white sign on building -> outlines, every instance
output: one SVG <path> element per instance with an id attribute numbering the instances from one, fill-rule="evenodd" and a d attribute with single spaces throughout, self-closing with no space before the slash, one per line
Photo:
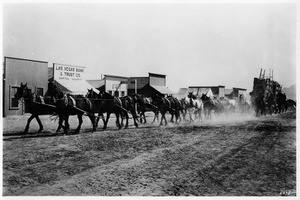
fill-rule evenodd
<path id="1" fill-rule="evenodd" d="M 62 92 L 70 94 L 79 95 L 84 95 L 87 93 L 88 89 L 92 89 L 98 93 L 99 91 L 95 88 L 87 83 L 85 77 L 85 67 L 76 66 L 61 64 L 54 63 L 53 65 L 54 75 L 54 80 L 62 86 L 64 87 L 60 89 L 64 91 L 62 91 Z"/>
<path id="2" fill-rule="evenodd" d="M 58 81 L 61 80 L 65 80 L 80 81 L 85 80 L 84 75 L 85 71 L 85 67 L 75 66 L 68 65 L 62 64 L 58 64 L 54 63 L 54 79 Z"/>

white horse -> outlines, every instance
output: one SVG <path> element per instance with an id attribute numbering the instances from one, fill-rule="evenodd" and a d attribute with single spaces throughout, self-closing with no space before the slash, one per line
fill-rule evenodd
<path id="1" fill-rule="evenodd" d="M 238 103 L 237 101 L 233 99 L 229 99 L 225 97 L 221 97 L 223 98 L 220 98 L 220 101 L 224 108 L 225 114 L 227 114 L 231 112 L 235 112 L 236 108 L 238 107 Z"/>
<path id="2" fill-rule="evenodd" d="M 190 96 L 185 97 L 185 100 L 187 104 L 187 110 L 189 114 L 190 120 L 190 124 L 193 120 L 194 122 L 192 115 L 195 115 L 195 119 L 199 118 L 200 121 L 202 121 L 202 113 L 201 115 L 203 108 L 203 104 L 202 100 L 198 99 L 193 95 L 194 96 L 188 95 Z"/>

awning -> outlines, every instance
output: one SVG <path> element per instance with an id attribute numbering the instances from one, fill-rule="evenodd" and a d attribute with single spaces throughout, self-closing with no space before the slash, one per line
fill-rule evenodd
<path id="1" fill-rule="evenodd" d="M 183 99 L 183 98 L 187 97 L 188 93 L 188 88 L 180 88 L 180 90 L 173 96 L 179 99 Z"/>
<path id="2" fill-rule="evenodd" d="M 175 93 L 166 87 L 165 86 L 161 86 L 151 85 L 151 87 L 155 89 L 157 91 L 162 94 L 175 94 Z"/>
<path id="3" fill-rule="evenodd" d="M 88 84 L 94 87 L 95 88 L 99 88 L 105 85 L 105 80 L 103 79 L 101 80 L 86 80 Z"/>
<path id="4" fill-rule="evenodd" d="M 86 95 L 88 91 L 88 89 L 92 89 L 97 93 L 99 93 L 99 91 L 95 88 L 89 84 L 84 80 L 80 81 L 71 81 L 71 82 L 67 80 L 58 80 L 60 81 L 54 80 L 54 84 L 63 92 L 68 94 L 77 95 Z"/>

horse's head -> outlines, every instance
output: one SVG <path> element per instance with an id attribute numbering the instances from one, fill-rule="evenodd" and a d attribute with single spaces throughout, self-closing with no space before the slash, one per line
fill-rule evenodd
<path id="1" fill-rule="evenodd" d="M 114 99 L 114 96 L 113 96 L 107 92 L 105 91 L 100 91 L 99 93 L 99 97 L 102 99 Z"/>
<path id="2" fill-rule="evenodd" d="M 98 95 L 92 88 L 90 89 L 88 89 L 88 93 L 86 95 L 87 99 L 88 98 L 96 99 L 98 96 Z"/>
<path id="3" fill-rule="evenodd" d="M 17 88 L 17 92 L 15 94 L 15 98 L 19 100 L 19 99 L 23 98 L 27 98 L 31 95 L 29 90 L 27 86 L 27 83 L 23 85 L 23 83 L 21 83 L 20 87 Z"/>
<path id="4" fill-rule="evenodd" d="M 210 99 L 207 95 L 203 93 L 201 97 L 201 100 L 206 101 L 210 100 Z"/>
<path id="5" fill-rule="evenodd" d="M 54 83 L 50 82 L 48 84 L 48 89 L 46 93 L 46 95 L 56 99 L 60 99 L 64 97 L 64 93 L 60 91 L 60 90 Z"/>

